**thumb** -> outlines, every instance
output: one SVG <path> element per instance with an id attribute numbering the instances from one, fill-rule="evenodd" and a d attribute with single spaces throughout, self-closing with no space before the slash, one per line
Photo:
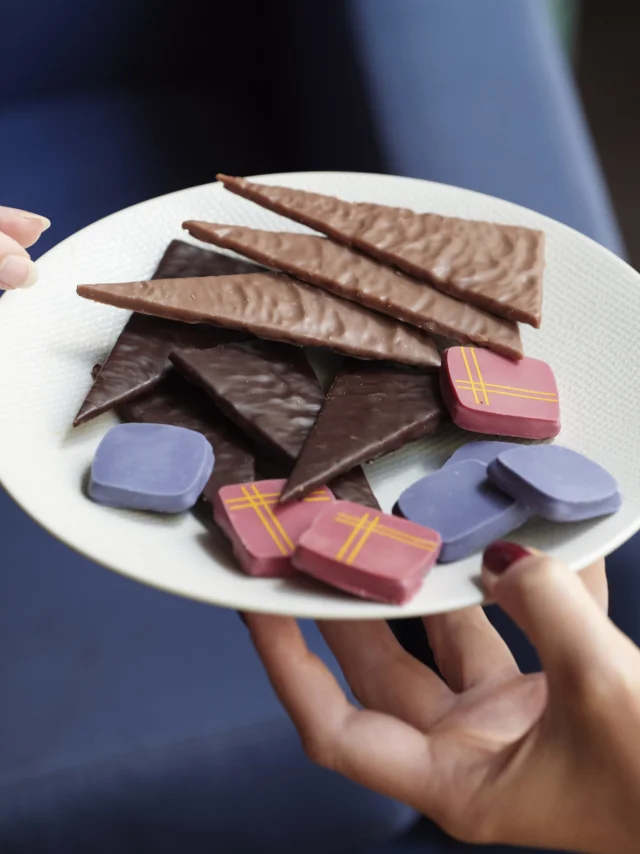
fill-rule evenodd
<path id="1" fill-rule="evenodd" d="M 585 586 L 578 574 L 573 572 L 564 564 L 548 556 L 528 550 L 514 543 L 496 542 L 487 548 L 484 555 L 482 580 L 486 593 L 516 622 L 536 648 L 551 687 L 555 683 L 565 688 L 586 674 L 604 673 L 615 656 L 612 646 L 621 642 L 619 634 Z"/>

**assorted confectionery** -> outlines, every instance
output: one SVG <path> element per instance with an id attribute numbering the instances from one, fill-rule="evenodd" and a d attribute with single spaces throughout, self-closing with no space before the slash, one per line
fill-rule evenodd
<path id="1" fill-rule="evenodd" d="M 535 517 L 562 524 L 616 513 L 622 503 L 617 483 L 597 462 L 552 441 L 561 431 L 559 390 L 551 365 L 524 354 L 518 323 L 541 326 L 545 234 L 529 228 L 455 218 L 256 183 L 220 175 L 224 188 L 314 230 L 315 234 L 256 230 L 245 226 L 189 221 L 183 227 L 193 236 L 235 256 L 173 240 L 150 281 L 78 286 L 80 297 L 133 312 L 108 356 L 93 370 L 93 382 L 73 422 L 79 426 L 110 410 L 123 421 L 105 433 L 93 460 L 87 494 L 104 506 L 171 515 L 192 510 L 229 539 L 239 568 L 249 576 L 287 578 L 303 574 L 354 596 L 401 605 L 415 596 L 432 565 L 462 560 Z M 402 491 L 390 515 L 381 511 L 362 467 L 416 440 L 431 436 L 448 421 L 473 434 L 441 467 Z M 332 375 L 321 384 L 308 356 L 319 348 L 334 353 Z"/>

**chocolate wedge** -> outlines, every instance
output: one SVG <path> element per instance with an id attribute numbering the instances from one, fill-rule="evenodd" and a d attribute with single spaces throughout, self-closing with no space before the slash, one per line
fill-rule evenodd
<path id="1" fill-rule="evenodd" d="M 433 376 L 393 367 L 373 366 L 353 360 L 346 360 L 328 393 L 323 407 L 302 449 L 282 495 L 282 501 L 298 500 L 320 485 L 328 482 L 361 463 L 370 461 L 398 449 L 407 443 L 435 432 L 446 412 L 441 398 L 437 379 Z"/>
<path id="2" fill-rule="evenodd" d="M 210 323 L 244 331 L 262 338 L 273 339 L 295 344 L 329 348 L 341 353 L 365 359 L 386 359 L 437 371 L 440 364 L 440 357 L 434 341 L 423 332 L 286 276 L 267 272 L 246 275 L 157 280 L 138 282 L 78 286 L 78 295 L 92 300 L 145 314 L 191 323 Z"/>
<path id="3" fill-rule="evenodd" d="M 175 351 L 170 357 L 178 371 L 191 383 L 204 390 L 223 413 L 258 444 L 269 447 L 281 460 L 291 463 L 296 460 L 324 402 L 324 396 L 303 351 L 299 348 L 273 342 L 257 341 L 243 344 L 230 344 L 210 350 Z"/>
<path id="4" fill-rule="evenodd" d="M 328 235 L 337 241 L 357 248 L 387 264 L 395 266 L 412 276 L 429 282 L 444 292 L 505 318 L 539 327 L 541 320 L 544 261 L 544 233 L 533 229 L 429 214 L 419 214 L 409 210 L 376 204 L 347 202 L 334 197 L 288 188 L 265 185 L 219 174 L 218 179 L 229 190 L 278 213 Z"/>
<path id="5" fill-rule="evenodd" d="M 371 489 L 362 468 L 358 466 L 345 474 L 330 482 L 329 487 L 337 499 L 352 502 L 376 509 L 380 509 L 380 506 Z"/>
<path id="6" fill-rule="evenodd" d="M 134 313 L 124 328 L 94 381 L 73 423 L 77 426 L 153 388 L 170 369 L 168 354 L 173 349 L 185 347 L 196 348 L 213 347 L 230 341 L 247 339 L 248 335 L 239 331 L 217 328 L 203 324 L 188 325 L 174 321 Z M 155 279 L 176 279 L 204 275 L 228 275 L 258 271 L 260 267 L 245 261 L 202 249 L 180 241 L 173 241 L 167 249 L 154 275 Z"/>
<path id="7" fill-rule="evenodd" d="M 118 413 L 124 421 L 167 424 L 193 430 L 205 436 L 214 448 L 215 460 L 214 470 L 202 494 L 211 503 L 221 486 L 247 481 L 255 479 L 255 467 L 254 454 L 250 444 L 242 433 L 221 414 L 205 394 L 192 387 L 172 371 L 150 391 L 118 406 Z"/>
<path id="8" fill-rule="evenodd" d="M 288 476 L 324 402 L 324 396 L 302 350 L 272 342 L 257 341 L 244 344 L 230 344 L 208 351 L 184 351 L 172 353 L 171 358 L 176 368 L 184 377 L 207 393 L 220 410 L 263 449 L 258 456 L 258 465 L 271 476 Z M 357 467 L 328 484 L 337 497 L 375 507 L 379 507 L 362 470 Z"/>
<path id="9" fill-rule="evenodd" d="M 507 357 L 519 359 L 523 356 L 522 342 L 517 324 L 452 297 L 425 283 L 409 277 L 360 253 L 326 238 L 305 234 L 266 231 L 240 226 L 221 225 L 189 220 L 182 225 L 192 235 L 199 239 L 236 252 L 262 264 L 292 275 L 344 298 L 351 300 L 442 337 L 461 343 L 472 343 L 489 348 Z"/>

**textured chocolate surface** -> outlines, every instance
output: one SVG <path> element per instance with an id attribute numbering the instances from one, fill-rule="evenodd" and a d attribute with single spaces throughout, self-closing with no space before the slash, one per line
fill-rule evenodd
<path id="1" fill-rule="evenodd" d="M 296 460 L 323 403 L 324 396 L 302 350 L 291 346 L 273 342 L 258 341 L 245 344 L 232 344 L 205 351 L 179 351 L 172 354 L 171 358 L 178 371 L 187 379 L 204 390 L 213 400 L 218 408 L 259 444 L 267 446 L 288 461 Z"/>
<path id="2" fill-rule="evenodd" d="M 210 394 L 218 407 L 223 408 L 235 423 L 267 451 L 256 452 L 260 478 L 288 477 L 324 401 L 324 396 L 303 352 L 295 348 L 268 342 L 253 342 L 249 344 L 224 346 L 210 352 L 184 352 L 172 354 L 172 360 L 183 374 Z M 357 502 L 375 508 L 379 506 L 360 467 L 343 474 L 328 485 L 338 498 Z"/>
<path id="3" fill-rule="evenodd" d="M 206 437 L 213 447 L 215 456 L 215 467 L 203 493 L 209 502 L 213 501 L 218 489 L 225 485 L 253 480 L 255 476 L 255 466 L 253 452 L 249 443 L 239 430 L 222 415 L 204 393 L 192 387 L 171 372 L 151 391 L 119 406 L 118 411 L 123 420 L 131 422 L 174 425 L 194 430 Z"/>
<path id="4" fill-rule="evenodd" d="M 267 208 L 359 249 L 418 278 L 426 280 L 444 291 L 508 319 L 521 321 L 537 327 L 541 322 L 542 284 L 544 265 L 544 233 L 532 229 L 442 216 L 435 214 L 418 214 L 410 210 L 375 204 L 347 202 L 333 197 L 287 188 L 269 186 L 223 175 L 217 175 L 226 188 Z"/>
<path id="5" fill-rule="evenodd" d="M 237 252 L 258 262 L 298 277 L 333 293 L 441 336 L 463 343 L 471 342 L 488 347 L 505 356 L 519 359 L 523 354 L 519 329 L 514 322 L 496 316 L 444 293 L 424 282 L 413 279 L 346 246 L 316 235 L 266 231 L 239 226 L 219 225 L 202 222 L 187 222 L 183 225 L 192 235 L 202 240 Z"/>
<path id="6" fill-rule="evenodd" d="M 156 316 L 192 323 L 205 322 L 242 330 L 262 338 L 269 338 L 300 345 L 328 347 L 333 350 L 366 359 L 385 359 L 435 370 L 440 366 L 440 357 L 433 340 L 421 331 L 283 275 L 266 273 L 234 276 L 207 277 L 79 286 L 78 295 L 95 301 Z"/>
<path id="7" fill-rule="evenodd" d="M 321 484 L 327 483 L 357 465 L 398 449 L 409 442 L 434 432 L 446 414 L 435 377 L 406 370 L 346 360 L 327 395 L 324 405 L 304 446 L 282 494 L 283 501 L 300 499 Z"/>
<path id="8" fill-rule="evenodd" d="M 104 412 L 151 389 L 170 370 L 169 353 L 174 348 L 205 348 L 248 337 L 245 333 L 204 325 L 189 325 L 170 320 L 134 314 L 127 323 L 95 379 L 74 421 L 74 426 L 87 422 Z M 255 265 L 214 252 L 203 250 L 180 241 L 173 241 L 167 249 L 154 275 L 154 279 L 191 277 L 202 275 L 229 275 L 260 270 Z"/>

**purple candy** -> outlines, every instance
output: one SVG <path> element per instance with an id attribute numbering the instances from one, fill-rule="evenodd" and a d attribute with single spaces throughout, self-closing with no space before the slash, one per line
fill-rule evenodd
<path id="1" fill-rule="evenodd" d="M 89 494 L 94 501 L 107 506 L 164 513 L 180 513 L 194 506 L 213 471 L 214 457 L 212 446 L 201 434 L 191 430 L 171 425 L 133 423 L 118 425 L 110 430 L 99 445 L 92 464 Z"/>
<path id="2" fill-rule="evenodd" d="M 529 508 L 535 514 L 550 521 L 561 522 L 580 521 L 614 513 L 620 508 L 622 499 L 615 479 L 601 466 L 577 452 L 558 445 L 545 445 L 520 446 L 503 453 L 489 466 L 488 475 L 492 483 Z"/>
<path id="3" fill-rule="evenodd" d="M 519 446 L 515 443 L 511 442 L 497 441 L 475 441 L 466 444 L 457 449 L 444 465 L 447 466 L 451 464 L 471 460 L 481 462 L 488 465 L 502 453 Z"/>
<path id="4" fill-rule="evenodd" d="M 462 559 L 478 551 L 491 542 L 504 536 L 520 526 L 530 517 L 531 512 L 488 483 L 486 464 L 473 460 L 467 460 L 447 465 L 438 471 L 419 480 L 401 494 L 397 505 L 402 515 L 409 520 L 434 529 L 440 534 L 443 544 L 439 562 L 446 563 Z"/>

